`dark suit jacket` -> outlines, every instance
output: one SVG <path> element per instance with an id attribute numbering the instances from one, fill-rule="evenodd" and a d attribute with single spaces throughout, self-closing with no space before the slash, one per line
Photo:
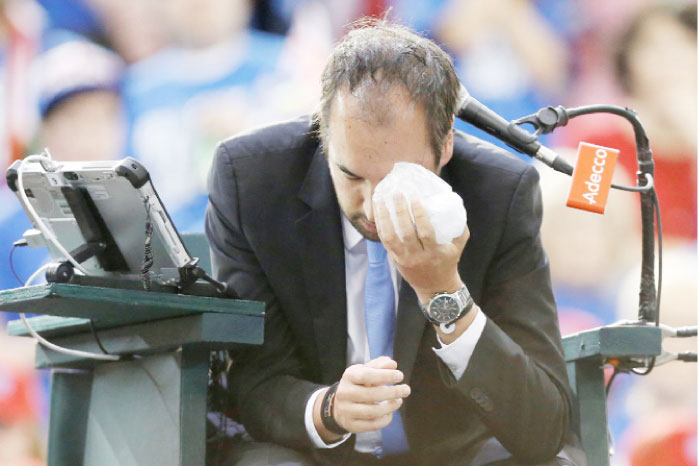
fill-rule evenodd
<path id="1" fill-rule="evenodd" d="M 536 170 L 508 153 L 464 133 L 455 133 L 454 156 L 441 175 L 464 200 L 471 234 L 458 268 L 463 279 L 488 321 L 464 375 L 457 381 L 430 348 L 438 346 L 434 329 L 428 325 L 417 305 L 416 295 L 406 281 L 401 284 L 394 356 L 413 392 L 402 407 L 405 428 L 411 449 L 422 464 L 443 464 L 446 455 L 461 457 L 469 465 L 481 447 L 499 443 L 522 462 L 532 463 L 551 458 L 563 447 L 570 433 L 571 403 L 547 261 L 540 239 L 541 203 Z M 305 404 L 312 391 L 339 380 L 346 366 L 346 292 L 341 216 L 323 151 L 308 117 L 264 128 L 229 139 L 219 145 L 209 180 L 210 203 L 205 224 L 216 274 L 243 298 L 266 302 L 264 344 L 235 353 L 236 368 L 231 379 L 244 425 L 254 438 L 298 448 L 311 448 L 303 420 Z"/>

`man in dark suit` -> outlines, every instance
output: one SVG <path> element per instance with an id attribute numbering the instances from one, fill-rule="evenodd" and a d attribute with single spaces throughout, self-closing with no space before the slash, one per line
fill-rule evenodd
<path id="1" fill-rule="evenodd" d="M 547 262 L 540 240 L 541 202 L 535 169 L 485 142 L 452 130 L 459 85 L 449 57 L 434 43 L 395 25 L 374 21 L 350 32 L 334 49 L 323 76 L 323 93 L 318 116 L 282 123 L 235 137 L 220 144 L 210 176 L 210 198 L 206 226 L 216 274 L 243 298 L 266 302 L 264 345 L 236 352 L 230 382 L 244 425 L 256 442 L 240 446 L 231 459 L 232 464 L 509 464 L 582 464 L 571 425 L 571 404 Z M 432 225 L 420 200 L 394 199 L 372 202 L 373 190 L 398 161 L 416 163 L 440 175 L 462 197 L 469 217 L 463 233 L 446 245 L 436 243 Z M 397 226 L 388 217 L 386 202 L 395 203 Z"/>

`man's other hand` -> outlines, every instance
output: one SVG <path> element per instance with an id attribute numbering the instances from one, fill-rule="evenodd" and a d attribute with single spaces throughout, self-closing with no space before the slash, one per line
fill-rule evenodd
<path id="1" fill-rule="evenodd" d="M 410 387 L 405 384 L 399 384 L 403 379 L 403 373 L 397 369 L 397 363 L 386 356 L 382 356 L 365 364 L 359 364 L 348 367 L 343 374 L 336 392 L 333 409 L 335 421 L 342 427 L 352 433 L 356 433 L 379 430 L 388 425 L 391 421 L 394 412 L 402 405 L 403 399 L 410 395 Z M 338 440 L 339 436 L 328 431 L 324 427 L 320 418 L 320 405 L 325 392 L 318 397 L 314 411 L 314 423 L 323 440 L 329 443 Z"/>

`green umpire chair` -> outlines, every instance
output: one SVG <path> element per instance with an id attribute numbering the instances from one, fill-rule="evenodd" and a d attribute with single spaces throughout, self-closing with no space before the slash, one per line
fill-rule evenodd
<path id="1" fill-rule="evenodd" d="M 104 347 L 110 354 L 125 355 L 119 362 L 103 362 L 63 354 L 37 346 L 36 367 L 52 369 L 48 458 L 48 466 L 123 466 L 153 464 L 205 466 L 207 391 L 211 350 L 235 348 L 238 344 L 262 344 L 264 304 L 248 301 L 63 284 L 47 284 L 0 292 L 0 310 L 42 315 L 28 319 L 34 329 L 59 346 L 100 353 L 100 348 L 91 330 L 90 319 Z M 658 327 L 607 326 L 564 337 L 563 342 L 570 384 L 576 397 L 574 420 L 578 425 L 590 466 L 609 466 L 605 387 L 603 367 L 610 359 L 651 357 L 661 354 L 661 331 Z M 204 270 L 210 270 L 208 245 L 203 235 L 182 235 L 192 256 L 199 257 Z M 20 320 L 8 326 L 10 335 L 29 335 Z"/>
<path id="2" fill-rule="evenodd" d="M 102 345 L 109 354 L 123 355 L 119 362 L 98 361 L 56 352 L 37 344 L 35 367 L 51 370 L 50 417 L 48 445 L 48 466 L 205 465 L 207 393 L 211 351 L 233 348 L 240 344 L 262 344 L 264 304 L 248 301 L 55 283 L 0 291 L 0 310 L 42 315 L 28 319 L 31 326 L 52 343 L 68 348 L 99 353 L 101 349 L 91 329 L 90 320 Z M 209 270 L 208 244 L 202 235 L 184 235 L 183 239 L 192 255 L 201 259 L 200 265 Z M 7 325 L 10 335 L 27 336 L 28 332 L 20 320 Z"/>

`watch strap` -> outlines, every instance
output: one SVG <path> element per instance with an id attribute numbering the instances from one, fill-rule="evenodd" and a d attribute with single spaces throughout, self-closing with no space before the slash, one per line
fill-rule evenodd
<path id="1" fill-rule="evenodd" d="M 460 307 L 462 310 L 460 313 L 460 317 L 464 315 L 464 311 L 468 306 L 470 310 L 473 305 L 473 300 L 465 284 L 460 289 L 456 291 L 453 295 L 459 301 Z"/>
<path id="2" fill-rule="evenodd" d="M 439 327 L 441 332 L 445 334 L 449 334 L 453 333 L 456 327 L 455 322 L 462 317 L 469 313 L 475 304 L 473 298 L 468 294 L 468 302 L 466 306 L 462 310 L 456 318 L 450 322 L 444 323 L 439 323 Z M 437 325 L 438 323 L 433 321 L 431 322 Z"/>
<path id="3" fill-rule="evenodd" d="M 344 435 L 348 433 L 348 431 L 341 427 L 336 421 L 333 414 L 335 396 L 338 388 L 339 382 L 336 382 L 328 388 L 321 404 L 321 419 L 325 428 L 331 432 L 340 435 Z"/>

